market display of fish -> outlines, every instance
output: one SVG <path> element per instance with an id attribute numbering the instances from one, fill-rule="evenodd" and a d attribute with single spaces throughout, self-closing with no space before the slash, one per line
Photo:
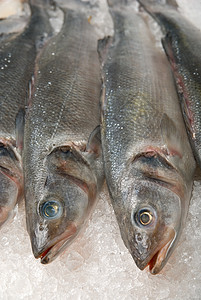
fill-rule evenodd
<path id="1" fill-rule="evenodd" d="M 97 47 L 98 37 L 94 28 L 89 21 L 85 9 L 88 5 L 79 1 L 67 1 L 67 8 L 62 7 L 64 14 L 64 22 L 60 32 L 48 42 L 37 59 L 31 99 L 29 103 L 25 125 L 23 158 L 25 179 L 25 199 L 27 228 L 31 239 L 33 253 L 36 258 L 40 258 L 43 264 L 49 263 L 74 240 L 86 222 L 96 201 L 96 197 L 103 183 L 104 178 L 100 142 L 100 115 L 99 102 L 101 85 L 100 68 Z"/>
<path id="2" fill-rule="evenodd" d="M 201 51 L 200 53 L 201 45 L 201 31 L 177 11 L 177 4 L 174 0 L 165 1 L 165 5 L 163 1 L 144 0 L 138 0 L 144 7 L 156 20 L 160 25 L 162 30 L 165 34 L 163 41 L 163 46 L 170 62 L 174 76 L 178 93 L 180 97 L 181 106 L 187 130 L 194 153 L 200 167 L 201 167 L 201 91 Z"/>
<path id="3" fill-rule="evenodd" d="M 105 173 L 106 179 L 111 197 L 113 206 L 120 229 L 122 238 L 139 268 L 143 269 L 149 264 L 151 274 L 156 274 L 163 268 L 174 249 L 177 243 L 185 222 L 191 196 L 195 163 L 186 132 L 168 60 L 162 50 L 158 47 L 154 37 L 149 28 L 147 17 L 136 12 L 134 7 L 127 1 L 109 0 L 110 10 L 114 23 L 114 37 L 99 41 L 99 50 L 103 66 L 102 125 L 102 143 Z"/>
<path id="4" fill-rule="evenodd" d="M 37 41 L 40 40 L 42 35 L 46 29 L 45 13 L 42 8 L 36 7 L 33 2 L 31 5 L 31 16 L 28 24 L 22 33 L 17 34 L 7 35 L 5 39 L 3 39 L 0 45 L 0 192 L 0 226 L 4 223 L 12 213 L 15 205 L 19 199 L 23 197 L 23 184 L 22 163 L 20 154 L 22 149 L 23 140 L 24 112 L 25 99 L 27 95 L 27 88 L 33 72 L 35 59 L 37 50 L 36 45 Z"/>
<path id="5" fill-rule="evenodd" d="M 84 227 L 95 205 L 105 177 L 124 244 L 130 252 L 138 268 L 142 270 L 148 266 L 151 273 L 156 274 L 162 270 L 176 246 L 184 226 L 188 211 L 196 165 L 194 156 L 201 167 L 201 139 L 199 130 L 201 123 L 200 112 L 201 108 L 200 93 L 201 76 L 200 53 L 200 30 L 196 28 L 179 13 L 175 0 L 107 0 L 114 25 L 114 36 L 100 40 L 94 24 L 92 8 L 97 8 L 97 1 L 74 0 L 51 2 L 51 13 L 49 0 L 30 0 L 30 17 L 28 4 L 16 3 L 15 11 L 20 7 L 25 9 L 22 13 L 7 19 L 8 14 L 14 14 L 12 7 L 7 8 L 1 3 L 0 40 L 0 227 L 13 214 L 16 203 L 25 196 L 26 222 L 34 256 L 41 259 L 41 263 L 46 264 L 52 261 L 73 242 Z M 157 20 L 165 36 L 162 41 L 165 52 L 159 44 L 156 31 L 148 13 Z M 145 8 L 146 12 L 139 9 L 137 1 Z M 101 69 L 103 82 L 101 100 Z M 58 29 L 62 21 L 62 13 L 64 17 L 60 32 Z"/>

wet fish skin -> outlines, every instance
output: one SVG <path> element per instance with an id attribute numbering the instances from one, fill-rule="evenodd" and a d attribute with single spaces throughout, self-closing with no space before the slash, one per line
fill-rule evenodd
<path id="1" fill-rule="evenodd" d="M 32 11 L 32 15 L 28 24 L 22 33 L 9 35 L 0 43 L 0 174 L 1 178 L 0 217 L 0 224 L 2 225 L 12 213 L 14 207 L 18 200 L 22 199 L 23 193 L 23 180 L 21 156 L 20 155 L 22 149 L 23 131 L 23 114 L 27 93 L 28 83 L 31 78 L 33 71 L 34 62 L 37 50 L 35 44 L 37 39 L 40 39 L 43 34 L 47 29 L 44 17 L 45 12 L 33 5 L 31 5 Z"/>
<path id="2" fill-rule="evenodd" d="M 63 8 L 64 14 L 64 22 L 61 31 L 53 38 L 49 42 L 43 50 L 37 60 L 33 90 L 33 96 L 28 109 L 25 125 L 24 151 L 23 155 L 25 180 L 26 217 L 28 230 L 31 240 L 33 253 L 36 258 L 41 258 L 41 262 L 45 264 L 50 262 L 56 258 L 62 250 L 72 242 L 83 227 L 87 220 L 95 203 L 96 196 L 103 183 L 103 171 L 100 142 L 100 135 L 98 127 L 100 120 L 99 103 L 101 82 L 99 61 L 97 51 L 97 42 L 98 38 L 93 27 L 89 22 L 80 1 L 73 1 L 73 9 Z M 51 199 L 61 207 L 62 213 L 55 219 L 46 219 L 42 211 L 43 203 L 48 204 Z"/>
<path id="3" fill-rule="evenodd" d="M 172 5 L 168 0 L 164 5 L 160 2 L 152 1 L 140 0 L 140 2 L 144 7 L 156 20 L 159 24 L 165 36 L 162 41 L 164 49 L 169 60 L 175 80 L 183 114 L 188 134 L 194 154 L 199 165 L 201 168 L 201 135 L 200 131 L 201 125 L 201 54 L 199 50 L 201 47 L 201 31 L 197 28 L 194 25 L 178 12 L 175 0 Z"/>
<path id="4" fill-rule="evenodd" d="M 151 273 L 155 274 L 161 271 L 175 247 L 184 226 L 191 194 L 195 162 L 186 132 L 173 80 L 165 54 L 156 44 L 155 39 L 150 30 L 145 17 L 136 12 L 134 7 L 124 1 L 110 1 L 109 3 L 115 31 L 114 37 L 105 39 L 99 42 L 99 51 L 102 63 L 103 88 L 102 99 L 102 127 L 101 132 L 105 175 L 111 198 L 123 241 L 133 257 L 139 269 L 143 269 L 149 264 Z M 143 215 L 151 220 L 147 226 L 143 226 L 140 220 Z"/>

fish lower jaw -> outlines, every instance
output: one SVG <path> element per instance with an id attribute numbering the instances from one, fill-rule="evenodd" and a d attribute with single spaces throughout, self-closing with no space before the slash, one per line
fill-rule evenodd
<path id="1" fill-rule="evenodd" d="M 51 244 L 51 246 L 45 248 L 45 250 L 39 253 L 34 253 L 34 255 L 36 259 L 40 258 L 42 264 L 47 264 L 51 262 L 55 259 L 56 259 L 59 254 L 68 246 L 70 245 L 73 240 L 74 240 L 78 233 L 76 226 L 73 223 L 70 229 L 69 227 L 61 236 L 61 237 L 54 242 L 53 240 Z"/>
<path id="2" fill-rule="evenodd" d="M 149 265 L 149 270 L 152 275 L 156 275 L 157 274 L 162 270 L 166 263 L 169 257 L 169 251 L 171 248 L 176 236 L 176 234 L 175 233 L 173 237 L 171 234 L 167 242 L 154 254 L 147 265 L 148 267 Z"/>
<path id="3" fill-rule="evenodd" d="M 163 246 L 158 247 L 154 253 L 151 257 L 146 257 L 148 258 L 143 261 L 140 261 L 136 262 L 137 267 L 141 270 L 143 270 L 147 267 L 149 267 L 149 270 L 152 275 L 156 275 L 157 274 L 162 270 L 166 263 L 170 255 L 170 251 L 175 240 L 176 236 L 176 234 L 174 230 L 171 230 L 171 231 L 168 238 L 162 245 Z"/>

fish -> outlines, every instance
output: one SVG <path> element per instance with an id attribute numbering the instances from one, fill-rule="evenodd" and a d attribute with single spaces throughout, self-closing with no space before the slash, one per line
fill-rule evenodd
<path id="1" fill-rule="evenodd" d="M 97 49 L 98 36 L 93 25 L 89 22 L 87 12 L 89 5 L 78 0 L 76 1 L 68 1 L 65 6 L 59 6 L 64 14 L 64 20 L 61 30 L 55 37 L 51 38 L 37 58 L 34 76 L 34 83 L 32 89 L 32 96 L 29 102 L 25 120 L 23 157 L 24 173 L 26 218 L 27 228 L 30 237 L 34 258 L 39 258 L 42 264 L 51 263 L 68 246 L 72 243 L 84 227 L 96 203 L 97 195 L 102 186 L 104 178 L 100 134 L 100 109 L 99 105 L 101 84 L 100 67 Z"/>
<path id="2" fill-rule="evenodd" d="M 17 202 L 23 198 L 23 178 L 21 153 L 23 144 L 24 110 L 28 86 L 33 73 L 35 59 L 37 50 L 36 43 L 41 44 L 41 39 L 46 29 L 46 25 L 44 17 L 45 11 L 35 5 L 31 1 L 31 17 L 25 29 L 17 34 L 9 34 L 0 44 L 0 187 L 1 191 L 0 196 L 0 227 L 4 224 L 7 219 L 13 215 L 14 209 Z"/>
<path id="3" fill-rule="evenodd" d="M 102 78 L 103 82 L 101 99 L 102 107 L 101 137 L 105 175 L 112 203 L 123 241 L 131 254 L 138 268 L 142 270 L 148 266 L 151 274 L 157 274 L 162 270 L 176 246 L 185 223 L 192 191 L 193 179 L 196 163 L 188 139 L 173 79 L 168 61 L 164 52 L 158 45 L 155 37 L 150 28 L 150 23 L 147 16 L 137 11 L 134 1 L 109 0 L 108 4 L 114 25 L 114 36 L 105 38 L 99 41 L 98 48 L 102 69 Z"/>
<path id="4" fill-rule="evenodd" d="M 199 50 L 201 47 L 201 33 L 200 29 L 196 27 L 179 12 L 177 3 L 173 0 L 166 1 L 162 3 L 161 1 L 152 1 L 140 0 L 139 2 L 151 15 L 158 22 L 164 35 L 162 39 L 162 44 L 171 66 L 175 81 L 182 111 L 191 145 L 199 168 L 201 167 L 201 87 L 201 54 Z"/>

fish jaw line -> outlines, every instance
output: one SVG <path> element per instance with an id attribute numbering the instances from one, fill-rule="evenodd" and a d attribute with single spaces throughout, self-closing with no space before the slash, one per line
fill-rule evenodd
<path id="1" fill-rule="evenodd" d="M 177 236 L 176 232 L 174 228 L 172 228 L 168 230 L 169 232 L 168 236 L 163 243 L 160 243 L 159 247 L 157 247 L 151 256 L 149 256 L 143 260 L 138 259 L 134 258 L 135 262 L 137 266 L 140 270 L 144 270 L 147 266 L 149 266 L 149 270 L 152 275 L 154 275 L 160 272 L 165 265 L 171 253 L 172 246 Z"/>
<path id="2" fill-rule="evenodd" d="M 66 230 L 65 232 L 58 237 L 54 239 L 46 245 L 45 250 L 43 248 L 42 252 L 34 253 L 34 255 L 36 259 L 41 258 L 41 263 L 43 264 L 47 264 L 53 261 L 66 246 L 70 244 L 73 239 L 77 236 L 77 228 L 75 224 L 73 222 Z"/>
<path id="3" fill-rule="evenodd" d="M 169 234 L 169 236 L 167 240 L 163 245 L 163 246 L 159 248 L 152 257 L 147 265 L 149 266 L 150 273 L 153 275 L 155 275 L 159 273 L 162 270 L 166 263 L 170 255 L 173 243 L 175 242 L 177 235 L 174 229 L 172 229 Z"/>

